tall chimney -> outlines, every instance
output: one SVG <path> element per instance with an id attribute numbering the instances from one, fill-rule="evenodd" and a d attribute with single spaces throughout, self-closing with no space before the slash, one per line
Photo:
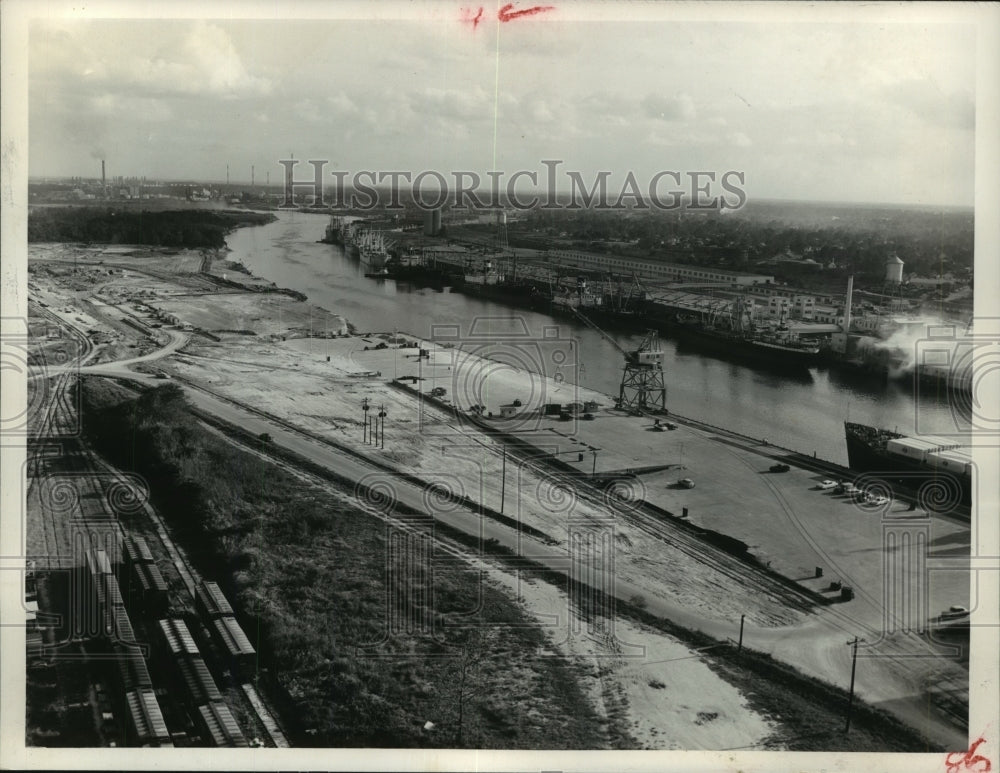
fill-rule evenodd
<path id="1" fill-rule="evenodd" d="M 849 275 L 845 302 L 844 323 L 844 332 L 849 334 L 851 323 L 851 314 L 853 290 L 853 275 Z"/>
<path id="2" fill-rule="evenodd" d="M 254 187 L 254 167 L 252 164 L 251 169 L 251 186 Z"/>
<path id="3" fill-rule="evenodd" d="M 105 163 L 104 159 L 101 160 L 102 178 L 102 189 L 106 189 Z"/>

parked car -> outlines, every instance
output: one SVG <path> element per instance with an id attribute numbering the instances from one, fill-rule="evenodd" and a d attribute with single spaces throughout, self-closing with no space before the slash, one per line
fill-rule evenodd
<path id="1" fill-rule="evenodd" d="M 684 488 L 690 489 L 695 487 L 695 484 L 693 480 L 689 478 L 685 478 L 678 481 L 678 485 Z"/>
<path id="2" fill-rule="evenodd" d="M 779 463 L 773 465 L 769 468 L 771 472 L 776 473 L 781 473 L 789 471 L 790 468 L 788 464 Z"/>
<path id="3" fill-rule="evenodd" d="M 953 605 L 939 615 L 939 620 L 950 620 L 959 619 L 968 616 L 970 613 L 967 607 L 957 605 Z"/>
<path id="4" fill-rule="evenodd" d="M 834 481 L 830 480 L 824 480 L 817 484 L 817 488 L 821 490 L 828 490 L 836 488 L 838 484 Z"/>

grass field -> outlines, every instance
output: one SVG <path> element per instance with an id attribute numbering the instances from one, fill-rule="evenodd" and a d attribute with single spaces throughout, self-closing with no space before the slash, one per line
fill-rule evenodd
<path id="1" fill-rule="evenodd" d="M 288 693 L 286 722 L 298 745 L 515 748 L 601 748 L 607 735 L 574 678 L 575 665 L 537 655 L 546 648 L 545 636 L 508 594 L 487 583 L 463 561 L 434 562 L 432 575 L 417 558 L 425 543 L 389 530 L 384 521 L 358 509 L 348 494 L 338 498 L 255 455 L 238 449 L 193 419 L 178 388 L 166 385 L 135 399 L 115 385 L 89 378 L 84 386 L 87 435 L 120 469 L 138 472 L 149 480 L 153 501 L 206 577 L 220 582 L 240 612 L 242 624 L 260 652 L 259 666 Z M 404 550 L 389 551 L 389 542 L 402 539 Z"/>

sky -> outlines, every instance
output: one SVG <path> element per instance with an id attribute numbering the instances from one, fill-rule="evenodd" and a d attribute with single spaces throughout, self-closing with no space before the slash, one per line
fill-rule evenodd
<path id="1" fill-rule="evenodd" d="M 742 171 L 748 197 L 920 204 L 973 205 L 975 111 L 975 29 L 962 24 L 734 22 L 561 18 L 559 8 L 500 24 L 491 5 L 475 26 L 470 20 L 475 10 L 445 3 L 427 6 L 426 18 L 403 20 L 68 20 L 32 22 L 29 39 L 29 175 L 99 177 L 102 157 L 110 175 L 213 180 L 248 181 L 253 164 L 258 182 L 281 179 L 283 158 L 328 160 L 328 170 L 441 171 L 537 170 L 544 179 L 543 159 L 564 161 L 562 170 L 578 170 L 586 181 L 608 169 L 613 189 L 630 171 L 642 182 L 661 171 Z"/>

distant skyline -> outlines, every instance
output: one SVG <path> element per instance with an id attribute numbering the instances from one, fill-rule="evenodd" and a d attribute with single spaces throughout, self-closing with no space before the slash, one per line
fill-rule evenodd
<path id="1" fill-rule="evenodd" d="M 424 21 L 106 20 L 33 22 L 29 38 L 29 175 L 99 177 L 102 157 L 109 175 L 225 181 L 228 162 L 232 182 L 249 182 L 251 164 L 258 183 L 281 181 L 283 158 L 329 160 L 328 170 L 491 171 L 539 170 L 542 159 L 558 159 L 590 180 L 601 170 L 612 171 L 615 188 L 629 171 L 646 180 L 658 171 L 744 171 L 749 199 L 769 199 L 972 206 L 974 193 L 975 29 L 959 24 L 845 24 L 654 21 L 584 22 L 559 18 L 559 10 L 505 24 L 465 21 L 458 5 L 430 4 Z"/>

